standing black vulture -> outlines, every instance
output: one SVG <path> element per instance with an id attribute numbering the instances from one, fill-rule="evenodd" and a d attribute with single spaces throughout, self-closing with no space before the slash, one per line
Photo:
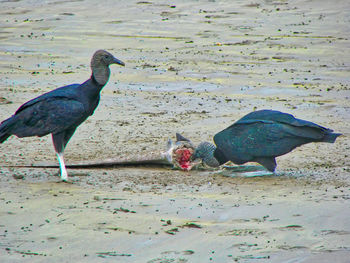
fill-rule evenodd
<path id="1" fill-rule="evenodd" d="M 204 142 L 200 143 L 192 157 L 192 161 L 199 158 L 209 166 L 216 167 L 230 161 L 236 164 L 243 164 L 247 162 L 256 162 L 262 165 L 268 170 L 272 172 L 276 169 L 275 157 L 283 155 L 291 151 L 298 146 L 312 142 L 323 142 L 334 143 L 337 137 L 342 134 L 332 132 L 334 131 L 311 122 L 295 118 L 289 114 L 271 110 L 260 110 L 248 114 L 230 126 L 214 136 L 214 141 L 216 146 L 208 142 Z"/>
<path id="2" fill-rule="evenodd" d="M 16 135 L 17 137 L 44 136 L 51 133 L 55 150 L 58 158 L 62 180 L 66 181 L 68 177 L 64 161 L 63 155 L 65 147 L 79 125 L 95 112 L 94 111 L 98 105 L 100 98 L 100 93 L 102 89 L 108 81 L 110 74 L 109 64 L 118 64 L 124 66 L 124 62 L 117 59 L 111 54 L 104 50 L 97 50 L 93 56 L 91 62 L 92 75 L 88 80 L 81 84 L 74 84 L 58 88 L 42 95 L 27 102 L 18 109 L 13 116 L 3 121 L 0 125 L 0 143 L 4 142 L 10 135 Z"/>

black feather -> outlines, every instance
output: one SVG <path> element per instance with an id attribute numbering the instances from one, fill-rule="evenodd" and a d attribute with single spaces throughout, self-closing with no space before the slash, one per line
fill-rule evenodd
<path id="1" fill-rule="evenodd" d="M 312 142 L 333 142 L 341 134 L 335 133 L 331 130 L 311 122 L 295 118 L 291 115 L 277 111 L 267 110 L 262 110 L 248 114 L 224 130 L 218 133 L 214 137 L 214 141 L 218 149 L 215 153 L 215 157 L 223 161 L 226 159 L 238 164 L 242 164 L 251 161 L 259 163 L 271 171 L 275 170 L 276 164 L 274 158 L 283 155 L 304 144 Z"/>
<path id="2" fill-rule="evenodd" d="M 100 93 L 103 87 L 107 82 L 110 74 L 109 67 L 110 64 L 117 64 L 124 65 L 123 62 L 115 58 L 109 52 L 102 50 L 98 50 L 94 55 L 91 61 L 92 76 L 88 80 L 81 84 L 73 84 L 59 88 L 44 94 L 25 103 L 19 107 L 15 114 L 0 124 L 0 143 L 4 142 L 9 136 L 14 135 L 18 137 L 43 136 L 48 134 L 52 134 L 53 143 L 57 153 L 63 153 L 65 147 L 78 126 L 88 118 L 94 111 L 98 105 L 100 98 Z"/>

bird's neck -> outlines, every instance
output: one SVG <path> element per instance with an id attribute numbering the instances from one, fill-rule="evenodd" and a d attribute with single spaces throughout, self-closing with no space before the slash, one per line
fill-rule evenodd
<path id="1" fill-rule="evenodd" d="M 100 98 L 100 93 L 104 85 L 100 85 L 95 78 L 93 74 L 92 75 L 86 82 L 85 82 L 78 87 L 81 101 L 84 105 L 87 112 L 91 115 L 97 106 L 99 102 Z"/>
<path id="2" fill-rule="evenodd" d="M 97 84 L 103 87 L 108 81 L 110 75 L 110 71 L 109 67 L 104 66 L 100 65 L 96 65 L 92 64 L 91 66 L 92 70 L 92 75 L 93 79 L 97 82 Z"/>
<path id="3" fill-rule="evenodd" d="M 217 149 L 216 146 L 208 142 L 202 142 L 200 144 L 197 149 L 198 149 L 200 153 L 200 157 L 201 157 L 204 163 L 211 167 L 216 167 L 220 165 L 219 161 L 215 158 L 214 154 L 216 149 Z"/>

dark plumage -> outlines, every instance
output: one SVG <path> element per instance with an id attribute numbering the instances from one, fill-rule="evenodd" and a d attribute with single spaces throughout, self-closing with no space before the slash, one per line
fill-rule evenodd
<path id="1" fill-rule="evenodd" d="M 92 75 L 88 80 L 81 84 L 74 84 L 58 88 L 42 95 L 29 101 L 24 104 L 16 111 L 14 115 L 4 121 L 0 125 L 0 143 L 4 142 L 9 136 L 14 135 L 18 137 L 41 136 L 52 134 L 53 144 L 58 157 L 61 173 L 61 179 L 66 181 L 68 177 L 65 166 L 63 156 L 64 149 L 78 126 L 94 113 L 100 99 L 100 93 L 102 89 L 107 82 L 110 74 L 109 65 L 113 64 L 126 65 L 121 61 L 117 59 L 107 51 L 99 50 L 92 56 L 91 65 Z"/>
<path id="2" fill-rule="evenodd" d="M 311 122 L 295 118 L 289 114 L 271 110 L 260 110 L 248 114 L 229 127 L 218 133 L 214 137 L 214 141 L 216 146 L 208 142 L 203 142 L 197 147 L 192 159 L 201 158 L 207 165 L 215 167 L 230 161 L 236 164 L 243 164 L 247 162 L 256 162 L 262 165 L 270 171 L 274 171 L 276 167 L 275 157 L 283 155 L 291 151 L 297 147 L 312 142 L 323 142 L 334 143 L 337 137 L 342 134 L 332 132 L 334 131 Z"/>

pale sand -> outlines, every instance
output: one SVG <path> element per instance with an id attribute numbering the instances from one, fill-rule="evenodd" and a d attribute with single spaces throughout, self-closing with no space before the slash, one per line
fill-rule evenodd
<path id="1" fill-rule="evenodd" d="M 112 65 L 110 81 L 103 90 L 100 104 L 94 115 L 79 128 L 68 145 L 65 157 L 67 163 L 132 155 L 163 149 L 168 138 L 179 132 L 196 142 L 210 140 L 214 134 L 255 109 L 277 109 L 333 129 L 344 134 L 333 144 L 309 144 L 277 159 L 278 167 L 276 176 L 256 178 L 239 178 L 225 177 L 219 172 L 198 171 L 184 172 L 158 168 L 131 168 L 83 170 L 68 170 L 75 184 L 58 183 L 57 169 L 7 168 L 3 166 L 56 161 L 50 137 L 19 139 L 13 136 L 0 146 L 0 261 L 5 262 L 233 262 L 349 262 L 350 252 L 350 160 L 350 109 L 349 72 L 350 64 L 349 23 L 350 3 L 321 1 L 172 1 L 171 6 L 161 1 L 85 1 L 4 1 L 0 3 L 0 121 L 8 117 L 24 102 L 58 86 L 85 81 L 90 75 L 89 62 L 94 50 L 104 48 L 126 63 L 125 69 Z"/>

